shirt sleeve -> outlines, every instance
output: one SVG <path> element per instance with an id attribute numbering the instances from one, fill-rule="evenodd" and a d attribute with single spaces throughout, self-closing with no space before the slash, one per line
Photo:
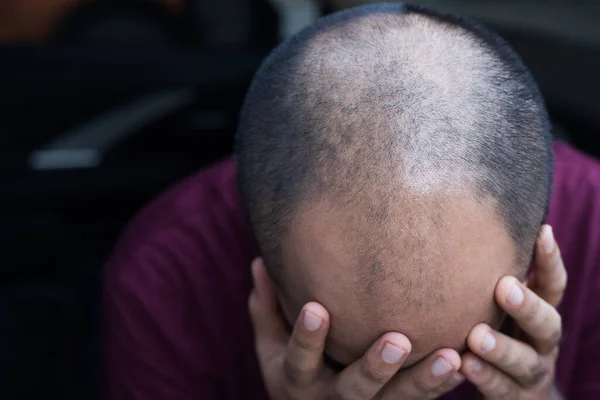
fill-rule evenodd
<path id="1" fill-rule="evenodd" d="M 182 232 L 172 229 L 141 245 L 117 251 L 105 272 L 103 296 L 103 356 L 102 399 L 171 399 L 175 400 L 222 399 L 221 387 L 210 346 L 209 316 L 203 313 L 202 301 L 194 293 L 203 293 L 202 282 L 195 283 L 193 292 L 184 267 L 187 259 L 192 259 L 185 250 L 191 245 Z"/>

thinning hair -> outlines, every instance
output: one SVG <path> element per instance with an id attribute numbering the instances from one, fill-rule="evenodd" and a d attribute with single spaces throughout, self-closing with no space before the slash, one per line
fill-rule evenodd
<path id="1" fill-rule="evenodd" d="M 481 202 L 492 199 L 496 211 L 502 218 L 519 251 L 519 263 L 529 263 L 534 242 L 547 210 L 552 176 L 552 148 L 549 124 L 543 100 L 531 75 L 515 52 L 498 36 L 479 25 L 456 16 L 421 7 L 402 4 L 375 4 L 350 9 L 323 18 L 278 46 L 264 62 L 254 77 L 242 110 L 236 140 L 236 152 L 240 193 L 253 230 L 266 262 L 271 268 L 279 263 L 280 248 L 295 211 L 328 195 L 342 206 L 354 203 L 366 205 L 367 221 L 375 230 L 390 219 L 389 205 L 395 201 L 401 187 L 417 193 L 470 189 Z"/>

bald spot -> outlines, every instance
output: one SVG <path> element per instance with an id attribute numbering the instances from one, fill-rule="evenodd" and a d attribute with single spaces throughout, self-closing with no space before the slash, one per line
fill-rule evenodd
<path id="1" fill-rule="evenodd" d="M 362 8 L 328 17 L 279 46 L 260 68 L 249 90 L 241 115 L 236 144 L 241 194 L 269 273 L 275 279 L 285 317 L 291 325 L 304 303 L 314 300 L 323 304 L 332 316 L 327 352 L 334 359 L 345 364 L 361 356 L 377 337 L 390 330 L 406 334 L 414 345 L 409 364 L 440 347 L 462 349 L 468 330 L 483 320 L 497 327 L 501 316 L 493 301 L 494 284 L 505 274 L 524 275 L 548 201 L 551 156 L 544 106 L 526 69 L 500 39 L 446 17 L 397 3 Z"/>
<path id="2" fill-rule="evenodd" d="M 308 40 L 305 50 L 299 55 L 295 71 L 291 73 L 290 91 L 287 100 L 304 110 L 305 114 L 328 116 L 317 126 L 322 147 L 334 149 L 319 164 L 317 179 L 329 191 L 337 189 L 346 194 L 350 182 L 359 187 L 367 180 L 379 179 L 387 182 L 401 180 L 404 186 L 420 193 L 464 188 L 482 177 L 460 155 L 477 154 L 480 142 L 469 139 L 469 132 L 477 128 L 477 120 L 491 113 L 476 101 L 480 94 L 497 90 L 490 83 L 490 50 L 462 29 L 419 14 L 374 13 L 365 15 L 353 23 L 334 25 Z"/>
<path id="3" fill-rule="evenodd" d="M 354 361 L 383 333 L 393 331 L 404 333 L 414 345 L 407 367 L 439 347 L 463 348 L 468 331 L 480 321 L 498 327 L 502 315 L 493 300 L 494 287 L 501 276 L 516 273 L 516 249 L 501 220 L 490 207 L 475 202 L 470 194 L 441 193 L 424 195 L 405 190 L 401 200 L 391 212 L 394 224 L 380 225 L 387 239 L 372 233 L 368 217 L 355 208 L 340 209 L 333 199 L 314 204 L 297 213 L 288 236 L 284 239 L 283 250 L 286 265 L 284 282 L 294 282 L 294 289 L 288 292 L 284 286 L 280 291 L 280 301 L 288 321 L 294 321 L 304 303 L 313 300 L 322 303 L 331 315 L 331 327 L 327 348 L 328 355 L 344 364 Z M 370 255 L 365 258 L 365 248 Z"/>
<path id="4" fill-rule="evenodd" d="M 400 23 L 396 14 L 364 16 L 358 24 L 335 26 L 310 40 L 301 57 L 293 86 L 298 88 L 288 100 L 293 102 L 295 96 L 302 96 L 301 106 L 318 108 L 329 117 L 318 126 L 323 148 L 333 149 L 314 172 L 313 188 L 326 195 L 295 210 L 282 246 L 282 254 L 285 265 L 280 283 L 294 283 L 294 290 L 286 291 L 281 300 L 292 322 L 304 303 L 315 299 L 329 310 L 332 320 L 327 352 L 335 360 L 348 363 L 361 356 L 376 338 L 387 331 L 398 331 L 408 336 L 414 346 L 409 364 L 440 347 L 462 349 L 469 329 L 483 321 L 497 326 L 501 315 L 493 301 L 494 287 L 500 276 L 518 271 L 516 249 L 492 199 L 479 199 L 474 188 L 478 175 L 459 155 L 477 151 L 478 142 L 468 140 L 468 132 L 483 113 L 473 101 L 477 93 L 486 90 L 486 49 L 460 30 L 417 14 L 405 15 Z M 399 105 L 393 91 L 402 92 L 402 99 L 411 101 Z M 304 79 L 303 65 L 313 75 L 313 80 Z M 372 52 L 365 44 L 371 42 Z"/>

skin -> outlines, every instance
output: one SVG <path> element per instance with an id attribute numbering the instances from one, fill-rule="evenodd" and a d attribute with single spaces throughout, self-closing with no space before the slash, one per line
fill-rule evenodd
<path id="1" fill-rule="evenodd" d="M 501 334 L 487 324 L 474 324 L 465 337 L 468 349 L 461 354 L 445 345 L 433 350 L 424 357 L 420 354 L 427 351 L 429 337 L 420 344 L 425 350 L 420 350 L 411 342 L 419 343 L 419 332 L 411 332 L 411 339 L 399 329 L 386 332 L 375 338 L 361 356 L 339 374 L 324 365 L 323 358 L 326 338 L 334 332 L 335 314 L 318 302 L 311 301 L 303 305 L 290 336 L 284 317 L 279 312 L 280 306 L 276 291 L 261 261 L 255 262 L 253 266 L 255 289 L 250 298 L 250 309 L 255 329 L 257 352 L 268 391 L 273 399 L 290 398 L 305 399 L 334 398 L 347 399 L 434 398 L 452 389 L 464 379 L 469 379 L 486 398 L 536 399 L 547 398 L 562 398 L 553 386 L 554 366 L 558 352 L 557 343 L 561 333 L 560 317 L 554 308 L 562 296 L 566 283 L 566 273 L 550 230 L 545 228 L 536 245 L 536 261 L 532 277 L 526 286 L 513 276 L 500 277 L 490 290 L 495 303 L 512 317 L 525 335 L 515 332 L 513 338 Z M 515 283 L 522 293 L 520 305 L 509 302 Z M 362 335 L 360 328 L 345 327 L 349 332 L 342 337 L 349 338 Z M 494 337 L 495 347 L 482 345 L 488 333 Z M 408 363 L 416 347 L 417 355 L 413 357 L 412 368 L 398 371 Z M 352 302 L 347 295 L 348 303 L 352 309 Z"/>
<path id="2" fill-rule="evenodd" d="M 469 351 L 462 356 L 462 371 L 468 379 L 476 385 L 481 393 L 487 398 L 536 399 L 559 399 L 563 398 L 554 384 L 554 377 L 562 329 L 561 318 L 556 309 L 562 298 L 567 282 L 567 274 L 557 245 L 554 239 L 551 227 L 546 225 L 542 229 L 536 245 L 536 262 L 533 274 L 524 285 L 513 277 L 505 277 L 500 280 L 495 291 L 496 302 L 516 321 L 517 329 L 509 336 L 498 332 L 483 324 L 478 325 L 471 330 L 467 340 Z M 485 340 L 488 334 L 493 337 L 493 341 Z M 524 296 L 515 295 L 519 290 Z"/>
<path id="3" fill-rule="evenodd" d="M 394 222 L 379 224 L 386 233 L 382 235 L 364 228 L 370 225 L 356 208 L 340 209 L 331 201 L 323 201 L 297 213 L 288 236 L 283 243 L 284 273 L 278 296 L 283 313 L 291 327 L 307 301 L 317 301 L 331 313 L 332 323 L 326 348 L 327 355 L 338 363 L 348 365 L 360 357 L 379 336 L 390 331 L 402 332 L 412 342 L 412 350 L 403 367 L 412 366 L 438 348 L 446 347 L 463 352 L 469 330 L 481 321 L 495 328 L 499 327 L 503 316 L 493 297 L 494 287 L 502 276 L 518 272 L 523 278 L 526 266 L 517 266 L 516 247 L 490 204 L 480 204 L 471 197 L 458 193 L 417 194 L 405 193 L 387 219 Z M 372 266 L 374 257 L 364 257 L 360 254 L 366 247 L 375 248 L 376 266 Z M 375 279 L 369 279 L 370 274 L 380 275 Z M 377 248 L 385 242 L 385 248 Z"/>

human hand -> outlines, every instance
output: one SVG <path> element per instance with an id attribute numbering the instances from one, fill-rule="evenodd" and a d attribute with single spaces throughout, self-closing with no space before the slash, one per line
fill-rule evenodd
<path id="1" fill-rule="evenodd" d="M 470 352 L 463 354 L 461 372 L 476 386 L 481 394 L 490 399 L 537 399 L 562 398 L 554 385 L 555 366 L 559 351 L 559 343 L 562 333 L 561 317 L 555 309 L 563 296 L 567 281 L 567 274 L 550 226 L 544 225 L 536 243 L 534 268 L 533 273 L 526 286 L 513 277 L 505 277 L 500 280 L 495 291 L 496 301 L 514 320 L 522 332 L 511 337 L 493 330 L 485 324 L 480 324 L 473 328 L 468 337 L 467 342 Z"/>
<path id="2" fill-rule="evenodd" d="M 249 307 L 254 327 L 256 349 L 265 385 L 272 400 L 318 400 L 322 399 L 355 400 L 387 399 L 402 400 L 435 398 L 451 390 L 464 380 L 464 376 L 457 372 L 461 364 L 459 353 L 451 349 L 440 349 L 405 371 L 397 372 L 411 352 L 411 343 L 404 335 L 394 332 L 385 333 L 372 345 L 362 357 L 338 374 L 324 364 L 323 353 L 330 320 L 327 310 L 317 302 L 308 302 L 302 310 L 290 335 L 279 312 L 275 292 L 261 259 L 256 259 L 252 265 L 254 289 L 249 298 Z"/>

